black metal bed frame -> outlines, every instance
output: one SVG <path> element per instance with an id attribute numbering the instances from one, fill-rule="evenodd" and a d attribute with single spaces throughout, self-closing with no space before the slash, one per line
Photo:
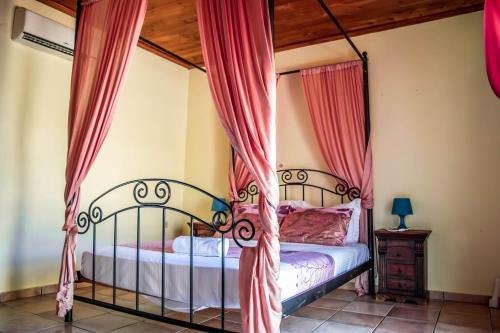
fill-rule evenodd
<path id="1" fill-rule="evenodd" d="M 241 204 L 246 202 L 253 203 L 259 194 L 258 188 L 253 181 L 239 192 L 239 200 L 229 204 L 197 186 L 173 179 L 148 178 L 124 182 L 104 192 L 91 202 L 87 210 L 79 213 L 77 220 L 80 235 L 92 231 L 92 279 L 87 280 L 79 273 L 79 281 L 87 281 L 91 283 L 91 297 L 75 295 L 74 299 L 80 301 L 162 322 L 208 332 L 229 332 L 224 329 L 225 303 L 225 256 L 221 255 L 221 284 L 220 329 L 193 322 L 194 307 L 193 262 L 193 227 L 190 228 L 189 307 L 189 322 L 165 316 L 165 249 L 167 221 L 168 214 L 179 214 L 189 219 L 191 223 L 195 222 L 202 223 L 221 235 L 224 254 L 224 237 L 230 237 L 241 247 L 240 239 L 247 241 L 252 239 L 255 233 L 255 228 L 251 221 L 234 216 L 233 203 Z M 161 227 L 162 253 L 161 296 L 161 315 L 140 311 L 140 300 L 141 222 L 141 212 L 146 209 L 160 209 L 162 214 L 157 226 Z M 342 202 L 360 197 L 360 188 L 352 187 L 344 180 L 327 172 L 309 169 L 286 169 L 278 171 L 279 186 L 283 189 L 283 199 L 306 200 L 306 194 L 316 190 L 320 199 L 322 207 L 325 202 L 325 197 L 339 197 Z M 135 211 L 136 240 L 135 249 L 136 253 L 135 264 L 135 307 L 131 308 L 117 304 L 117 256 L 119 216 L 126 211 Z M 112 303 L 96 299 L 96 254 L 98 226 L 108 220 L 113 222 L 113 265 L 109 268 L 112 272 Z M 368 244 L 370 257 L 368 261 L 341 275 L 282 302 L 284 316 L 292 313 L 351 280 L 362 273 L 373 269 L 373 244 Z M 176 204 L 172 198 L 173 194 L 192 190 L 201 195 L 207 200 L 218 200 L 227 208 L 227 212 L 215 212 L 210 220 L 204 219 Z M 126 199 L 126 203 L 117 208 L 106 208 L 105 204 L 117 198 Z M 289 188 L 299 187 L 301 195 L 292 197 L 297 191 Z M 373 223 L 369 219 L 368 224 L 369 233 L 373 232 Z M 71 322 L 72 311 L 70 311 L 66 319 Z"/>
<path id="2" fill-rule="evenodd" d="M 323 171 L 304 168 L 277 170 L 280 190 L 284 200 L 290 200 L 289 188 L 299 188 L 301 194 L 297 197 L 291 199 L 306 201 L 306 189 L 319 191 L 320 203 L 321 207 L 324 207 L 325 201 L 325 194 L 327 195 L 340 197 L 340 202 L 350 201 L 360 198 L 361 190 L 356 187 L 350 187 L 347 181 L 333 174 Z M 373 234 L 373 218 L 372 209 L 367 209 L 367 220 L 368 238 L 369 260 L 366 262 L 346 272 L 339 276 L 321 284 L 309 290 L 282 302 L 282 312 L 284 316 L 291 314 L 302 307 L 307 305 L 328 293 L 352 280 L 354 278 L 367 271 L 369 272 L 369 294 L 374 294 L 374 250 L 373 237 L 369 236 Z M 238 195 L 239 199 L 237 202 L 241 203 L 248 202 L 254 203 L 255 199 L 259 194 L 258 188 L 253 180 L 247 186 L 239 191 Z M 315 182 L 311 181 L 310 176 L 319 176 L 323 176 Z M 323 181 L 327 184 L 323 186 Z M 326 187 L 329 183 L 331 187 Z"/>

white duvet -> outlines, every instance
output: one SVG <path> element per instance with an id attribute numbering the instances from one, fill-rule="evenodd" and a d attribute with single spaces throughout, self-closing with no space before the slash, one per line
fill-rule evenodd
<path id="1" fill-rule="evenodd" d="M 221 307 L 221 258 L 194 256 L 193 297 L 195 308 L 210 307 Z M 369 259 L 368 247 L 364 244 L 356 243 L 350 243 L 343 247 L 309 244 L 281 243 L 281 251 L 302 251 L 323 253 L 331 257 L 335 263 L 333 272 L 325 281 L 338 276 L 360 265 Z M 176 253 L 165 253 L 165 299 L 175 302 L 166 302 L 166 306 L 174 310 L 181 310 L 187 307 L 181 303 L 189 303 L 189 269 L 190 259 L 189 255 Z M 161 252 L 140 250 L 139 281 L 139 289 L 142 294 L 161 298 L 161 269 L 162 265 Z M 135 291 L 136 285 L 136 249 L 118 246 L 116 262 L 116 286 L 120 288 Z M 235 258 L 225 258 L 225 308 L 239 308 L 239 288 L 238 281 L 239 259 Z M 113 259 L 113 246 L 97 248 L 95 257 L 96 263 L 95 281 L 107 285 L 112 285 Z M 285 301 L 301 292 L 297 279 L 299 274 L 294 266 L 281 261 L 279 282 L 281 289 L 281 300 Z M 82 256 L 81 273 L 86 279 L 92 279 L 92 253 L 84 252 Z"/>

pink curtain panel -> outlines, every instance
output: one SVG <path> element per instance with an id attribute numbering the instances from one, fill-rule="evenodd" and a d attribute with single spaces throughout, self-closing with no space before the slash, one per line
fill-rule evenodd
<path id="1" fill-rule="evenodd" d="M 233 160 L 233 155 L 230 160 L 229 175 L 229 193 L 231 201 L 235 201 L 239 200 L 238 193 L 241 189 L 245 188 L 245 187 L 252 179 L 251 174 L 245 166 L 244 162 L 238 156 L 235 151 L 234 158 L 234 163 Z"/>
<path id="2" fill-rule="evenodd" d="M 90 0 L 83 1 L 77 36 L 75 52 L 73 63 L 68 121 L 68 146 L 66 172 L 66 186 L 64 196 L 66 207 L 63 229 L 66 234 L 62 257 L 59 285 L 57 296 L 57 314 L 62 317 L 73 307 L 73 284 L 76 278 L 75 261 L 75 252 L 78 230 L 76 223 L 76 214 L 79 208 L 80 187 L 91 167 L 101 147 L 110 127 L 120 91 L 126 76 L 127 70 L 138 40 L 147 7 L 147 0 Z"/>
<path id="3" fill-rule="evenodd" d="M 238 201 L 238 192 L 246 186 L 252 179 L 251 175 L 241 159 L 235 152 L 234 157 L 234 165 L 233 162 L 233 156 L 231 156 L 229 172 L 229 193 L 231 201 Z M 278 86 L 280 75 L 278 72 L 276 75 L 276 85 Z"/>
<path id="4" fill-rule="evenodd" d="M 500 0 L 486 0 L 484 8 L 484 39 L 485 57 L 487 72 L 490 84 L 497 97 L 500 98 Z"/>
<path id="5" fill-rule="evenodd" d="M 279 229 L 276 212 L 279 199 L 279 191 L 276 170 L 276 82 L 273 45 L 268 4 L 267 0 L 220 0 L 216 1 L 198 0 L 197 7 L 202 46 L 210 87 L 220 119 L 232 145 L 255 181 L 260 191 L 259 204 L 262 232 L 255 248 L 245 248 L 242 252 L 240 263 L 240 301 L 242 316 L 242 328 L 244 332 L 279 332 L 281 312 L 280 289 L 278 285 L 279 265 Z"/>
<path id="6" fill-rule="evenodd" d="M 352 186 L 360 188 L 363 208 L 373 208 L 372 160 L 371 143 L 366 146 L 364 126 L 365 121 L 363 87 L 363 70 L 361 60 L 309 69 L 301 70 L 302 83 L 310 116 L 312 121 L 314 132 L 324 159 L 330 171 L 334 174 L 344 179 Z M 366 209 L 364 209 L 360 222 L 360 241 L 367 244 L 368 236 Z M 365 272 L 361 277 L 356 280 L 356 285 L 359 295 L 368 292 L 368 276 Z"/>

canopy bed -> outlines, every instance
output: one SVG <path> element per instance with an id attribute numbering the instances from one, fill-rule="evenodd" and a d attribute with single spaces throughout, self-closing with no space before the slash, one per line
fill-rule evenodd
<path id="1" fill-rule="evenodd" d="M 78 213 L 79 189 L 96 156 L 109 128 L 119 92 L 146 12 L 146 0 L 126 1 L 78 0 L 76 44 L 70 104 L 66 199 L 66 238 L 61 269 L 60 287 L 57 296 L 59 315 L 72 321 L 72 299 L 147 318 L 198 330 L 227 332 L 224 326 L 226 308 L 241 308 L 243 331 L 248 332 L 278 332 L 282 315 L 288 315 L 356 277 L 360 292 L 374 293 L 371 161 L 367 53 L 361 53 L 323 1 L 317 0 L 361 60 L 321 68 L 301 70 L 302 81 L 316 136 L 329 170 L 291 169 L 276 171 L 275 128 L 275 97 L 277 80 L 274 72 L 273 37 L 274 1 L 197 1 L 200 31 L 207 74 L 219 116 L 232 146 L 231 202 L 227 203 L 197 186 L 173 179 L 148 178 L 129 181 L 115 186 L 92 201 L 88 209 Z M 299 220 L 312 210 L 340 223 L 343 227 L 342 244 L 315 242 L 297 241 L 288 216 Z M 193 227 L 189 236 L 167 240 L 166 229 L 172 214 L 184 216 L 190 223 L 197 222 L 212 228 L 220 239 L 206 241 L 193 237 Z M 200 217 L 195 210 L 178 204 L 174 197 L 180 192 L 188 191 L 225 205 L 226 210 L 215 212 L 210 219 Z M 151 210 L 161 212 L 154 225 L 162 239 L 154 242 L 142 242 L 140 226 L 151 222 L 144 213 Z M 123 215 L 134 212 L 135 242 L 121 244 L 118 228 Z M 207 307 L 220 309 L 220 326 L 215 329 L 193 319 L 195 311 Z M 92 251 L 83 252 L 81 270 L 76 274 L 76 235 L 92 232 Z M 133 306 L 120 305 L 117 298 L 119 289 L 135 292 Z M 89 281 L 92 285 L 90 295 L 73 294 L 74 281 Z M 97 240 L 98 229 L 105 224 L 113 245 L 101 246 Z M 159 306 L 159 313 L 141 311 L 141 295 Z M 109 301 L 98 298 L 96 291 L 100 284 L 113 288 Z M 352 243 L 346 243 L 352 223 L 357 210 L 358 235 Z M 168 317 L 165 308 L 187 312 L 186 321 Z M 339 95 L 344 91 L 349 97 L 338 104 L 328 95 L 332 89 Z M 318 118 L 323 114 L 341 114 L 340 118 L 326 122 Z M 253 220 L 241 210 L 254 209 L 259 219 Z M 326 82 L 344 82 L 344 87 L 325 87 Z M 122 204 L 111 208 L 105 205 L 117 197 Z M 280 230 L 292 230 L 292 234 L 280 236 Z M 331 139 L 333 131 L 345 139 Z M 292 205 L 305 205 L 306 199 L 315 203 L 309 207 Z M 356 201 L 359 208 L 343 205 Z M 316 98 L 323 98 L 327 103 L 314 103 Z M 293 200 L 293 204 L 279 204 L 283 200 Z M 347 74 L 355 81 L 344 81 Z M 329 207 L 326 202 L 342 205 Z M 280 212 L 285 205 L 287 213 Z M 214 252 L 207 256 L 203 251 Z"/>

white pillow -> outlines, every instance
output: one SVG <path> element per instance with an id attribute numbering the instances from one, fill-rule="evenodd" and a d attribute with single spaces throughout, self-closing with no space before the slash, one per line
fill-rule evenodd
<path id="1" fill-rule="evenodd" d="M 337 205 L 331 208 L 344 208 L 353 209 L 353 213 L 352 213 L 350 222 L 348 228 L 346 239 L 346 243 L 355 243 L 359 242 L 359 228 L 360 224 L 361 206 L 361 199 L 358 198 L 348 203 L 342 204 Z"/>
<path id="2" fill-rule="evenodd" d="M 292 207 L 293 208 L 301 208 L 306 209 L 319 208 L 305 201 L 299 200 L 285 200 L 287 201 L 282 201 L 280 202 L 280 206 L 288 205 Z"/>

